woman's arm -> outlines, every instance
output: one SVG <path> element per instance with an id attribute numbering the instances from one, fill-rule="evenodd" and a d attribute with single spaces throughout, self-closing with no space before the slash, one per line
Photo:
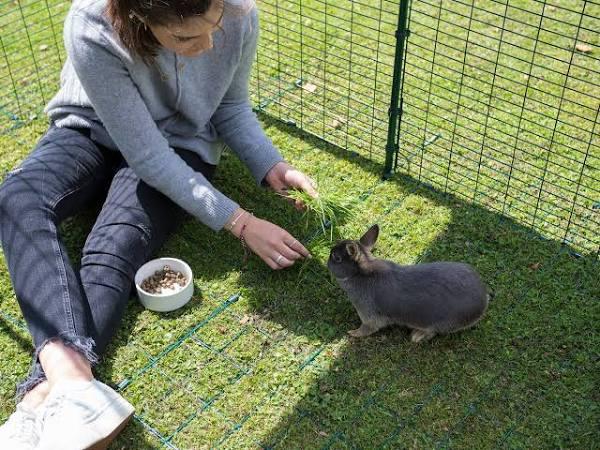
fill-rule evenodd
<path id="1" fill-rule="evenodd" d="M 317 195 L 311 180 L 302 173 L 287 164 L 262 129 L 250 105 L 248 90 L 250 73 L 257 47 L 259 27 L 257 10 L 255 6 L 249 14 L 246 33 L 241 58 L 231 84 L 219 107 L 213 116 L 212 121 L 218 133 L 228 145 L 250 169 L 258 183 L 265 181 L 276 191 L 284 195 L 287 188 L 296 188 L 304 190 L 313 196 Z"/>
<path id="2" fill-rule="evenodd" d="M 167 196 L 212 229 L 219 231 L 239 206 L 219 191 L 200 173 L 193 170 L 173 151 L 155 123 L 120 57 L 112 52 L 108 39 L 117 39 L 104 34 L 96 25 L 88 21 L 74 10 L 65 24 L 65 42 L 69 58 L 86 93 L 103 125 L 129 165 L 142 180 Z"/>
<path id="3" fill-rule="evenodd" d="M 160 191 L 215 230 L 224 227 L 238 237 L 243 237 L 248 247 L 273 269 L 280 269 L 292 265 L 294 261 L 308 255 L 308 251 L 285 230 L 267 221 L 256 218 L 247 213 L 232 226 L 232 222 L 244 211 L 234 202 L 215 189 L 203 175 L 192 170 L 169 146 L 167 141 L 157 127 L 120 57 L 111 51 L 112 46 L 99 39 L 111 39 L 83 17 L 73 13 L 65 25 L 65 39 L 67 51 L 79 79 L 104 126 L 130 166 L 143 181 Z M 251 166 L 260 171 L 268 172 L 271 167 L 259 163 Z M 274 150 L 279 157 L 272 159 L 276 165 L 281 156 Z"/>
<path id="4" fill-rule="evenodd" d="M 231 149 L 249 168 L 257 183 L 261 183 L 271 168 L 284 159 L 264 132 L 250 104 L 248 91 L 250 74 L 257 47 L 259 27 L 257 10 L 254 6 L 246 20 L 246 34 L 239 63 L 229 88 L 211 120 L 221 138 Z"/>

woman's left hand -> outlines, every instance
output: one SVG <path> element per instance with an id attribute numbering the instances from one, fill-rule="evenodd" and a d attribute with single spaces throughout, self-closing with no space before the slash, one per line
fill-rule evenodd
<path id="1" fill-rule="evenodd" d="M 278 193 L 285 196 L 290 189 L 296 189 L 304 191 L 313 197 L 318 197 L 318 195 L 314 181 L 312 180 L 303 173 L 285 162 L 279 162 L 269 170 L 265 178 L 268 184 Z M 302 209 L 303 205 L 300 201 L 296 201 L 295 205 L 297 209 Z"/>

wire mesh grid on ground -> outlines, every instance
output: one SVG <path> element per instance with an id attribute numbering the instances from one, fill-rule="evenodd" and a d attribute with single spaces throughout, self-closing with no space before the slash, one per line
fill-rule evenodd
<path id="1" fill-rule="evenodd" d="M 209 445 L 214 448 L 228 448 L 228 440 L 236 434 L 245 432 L 244 425 L 278 396 L 285 400 L 285 384 L 292 380 L 287 379 L 266 388 L 264 394 L 236 417 L 231 417 L 221 407 L 219 401 L 236 390 L 244 377 L 250 377 L 262 360 L 277 358 L 278 350 L 289 351 L 285 345 L 288 332 L 282 328 L 274 332 L 263 327 L 261 318 L 244 315 L 230 308 L 241 299 L 238 292 L 224 300 L 202 320 L 154 355 L 133 340 L 127 345 L 144 354 L 147 363 L 130 371 L 131 375 L 119 381 L 115 387 L 136 406 L 135 418 L 164 448 L 194 448 L 184 437 L 187 430 L 205 427 L 211 430 Z M 286 448 L 286 439 L 299 430 L 311 429 L 317 438 L 318 448 L 367 448 L 361 433 L 366 422 L 370 431 L 379 426 L 381 433 L 375 442 L 371 435 L 369 448 L 393 448 L 403 442 L 406 433 L 420 426 L 420 414 L 436 401 L 453 397 L 453 380 L 442 377 L 415 395 L 412 408 L 406 411 L 397 411 L 389 401 L 397 392 L 385 384 L 360 394 L 360 408 L 338 428 L 318 411 L 300 409 L 289 423 L 266 442 L 254 439 L 255 448 Z M 517 410 L 514 417 L 497 417 L 489 408 L 491 404 L 511 401 L 511 373 L 514 364 L 522 358 L 525 347 L 521 347 L 511 358 L 493 365 L 489 378 L 464 401 L 463 414 L 442 433 L 423 431 L 418 435 L 421 442 L 436 449 L 449 447 L 451 440 L 462 435 L 461 430 L 470 420 L 482 421 L 499 429 L 498 446 L 509 444 L 526 422 L 529 414 L 535 405 L 543 400 L 546 393 L 543 389 L 536 390 L 529 398 L 528 405 Z M 313 365 L 318 369 L 322 362 L 320 357 L 328 346 L 309 346 L 284 363 L 293 364 L 297 374 Z M 501 316 L 510 316 L 526 299 L 528 293 L 534 289 L 533 283 L 528 283 L 495 313 Z M 420 183 L 415 184 L 392 202 L 374 221 L 379 222 L 405 205 L 405 200 L 423 187 Z M 567 246 L 541 260 L 542 271 L 552 271 L 566 253 L 578 258 Z M 255 348 L 251 358 L 240 359 L 230 350 L 239 344 Z M 571 353 L 563 355 L 556 370 L 576 364 Z M 349 202 L 354 203 L 364 201 L 377 190 L 377 184 Z M 0 311 L 1 315 L 12 325 L 25 328 L 19 319 Z M 477 254 L 484 242 L 475 242 L 468 252 Z M 305 242 L 318 236 L 323 230 L 317 229 L 305 238 Z M 399 366 L 395 375 L 402 375 L 409 368 Z M 321 273 L 314 273 L 326 283 L 332 282 Z M 413 262 L 429 259 L 426 252 Z M 179 405 L 170 416 L 170 404 Z M 174 372 L 169 368 L 177 362 L 178 371 Z M 326 371 L 331 369 L 325 365 L 322 370 Z M 499 324 L 497 332 L 503 332 Z M 532 234 L 531 239 L 540 239 Z M 499 217 L 499 224 L 505 220 Z"/>

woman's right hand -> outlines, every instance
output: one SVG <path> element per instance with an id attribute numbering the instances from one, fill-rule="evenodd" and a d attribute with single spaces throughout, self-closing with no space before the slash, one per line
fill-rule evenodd
<path id="1" fill-rule="evenodd" d="M 243 214 L 233 225 L 230 230 L 236 237 L 241 238 L 240 234 L 242 234 L 246 245 L 266 263 L 272 269 L 277 270 L 292 266 L 296 260 L 312 257 L 307 249 L 296 239 L 284 229 L 268 221 L 257 218 L 250 214 L 239 208 L 232 216 L 233 220 L 241 214 Z"/>

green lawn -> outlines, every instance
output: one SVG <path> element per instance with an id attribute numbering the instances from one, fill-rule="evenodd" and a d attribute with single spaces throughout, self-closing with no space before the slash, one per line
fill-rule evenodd
<path id="1" fill-rule="evenodd" d="M 535 231 L 528 226 L 533 210 L 525 188 L 519 188 L 526 213 L 518 213 L 500 194 L 522 186 L 503 177 L 502 163 L 511 163 L 512 148 L 492 156 L 486 149 L 478 178 L 470 177 L 479 166 L 464 161 L 473 146 L 452 135 L 453 125 L 430 113 L 441 110 L 441 97 L 450 95 L 451 84 L 432 87 L 429 113 L 419 116 L 416 93 L 404 124 L 399 172 L 386 182 L 380 181 L 393 50 L 387 46 L 395 29 L 395 3 L 382 2 L 380 22 L 375 8 L 347 1 L 323 23 L 324 2 L 302 1 L 303 41 L 291 46 L 301 25 L 290 19 L 300 3 L 271 0 L 263 6 L 263 42 L 254 79 L 254 101 L 269 113 L 296 124 L 287 125 L 261 114 L 265 130 L 291 162 L 319 181 L 320 192 L 341 198 L 354 212 L 337 231 L 343 237 L 356 238 L 372 223 L 379 223 L 382 231 L 375 254 L 404 264 L 437 260 L 461 260 L 475 265 L 496 294 L 486 316 L 475 329 L 420 345 L 410 344 L 407 331 L 396 327 L 362 340 L 349 339 L 345 333 L 359 324 L 355 311 L 329 275 L 325 266 L 331 242 L 275 194 L 256 188 L 237 158 L 227 153 L 214 184 L 258 216 L 282 225 L 307 245 L 315 257 L 312 263 L 273 273 L 255 257 L 242 269 L 243 250 L 227 233 L 216 234 L 189 219 L 158 254 L 186 259 L 194 272 L 195 298 L 176 313 L 160 314 L 144 310 L 133 298 L 122 327 L 97 372 L 101 379 L 116 386 L 136 408 L 136 417 L 110 449 L 181 448 L 304 448 L 598 448 L 600 415 L 598 389 L 600 268 L 593 243 L 597 217 L 589 205 L 576 230 L 590 233 L 570 247 L 561 245 L 552 229 Z M 0 65 L 0 172 L 10 170 L 23 158 L 46 128 L 39 108 L 55 89 L 62 50 L 53 37 L 69 2 L 30 0 L 17 3 L 0 0 L 0 22 L 4 61 Z M 31 348 L 3 261 L 0 265 L 0 423 L 13 411 L 14 384 L 27 374 Z M 97 207 L 63 224 L 71 257 L 76 261 Z M 580 192 L 591 197 L 598 191 L 598 147 L 591 146 Z M 367 35 L 382 25 L 372 41 L 346 39 L 349 13 L 358 34 Z M 292 31 L 275 34 L 275 11 Z M 408 92 L 420 83 L 414 67 L 405 81 Z M 299 126 L 353 152 L 350 152 L 299 132 Z M 31 47 L 20 24 L 21 11 L 31 29 Z M 563 188 L 549 164 L 547 172 L 552 188 Z M 317 30 L 328 28 L 328 54 Z M 442 136 L 427 147 L 422 138 L 439 132 Z M 480 118 L 456 127 L 463 135 Z M 598 127 L 579 126 L 596 140 Z M 411 38 L 416 45 L 421 32 L 415 21 Z M 528 172 L 515 162 L 515 172 L 526 179 Z M 273 56 L 291 53 L 278 66 Z M 518 124 L 506 125 L 506 135 L 513 133 Z M 434 8 L 414 0 L 414 8 Z M 292 55 L 302 55 L 302 65 L 294 63 Z M 352 56 L 355 66 L 339 62 Z M 40 76 L 35 75 L 31 48 Z M 543 169 L 545 152 L 537 155 Z M 52 31 L 47 17 L 55 17 Z M 375 69 L 368 58 L 380 61 Z M 567 169 L 578 174 L 579 165 Z M 514 161 L 525 164 L 519 153 Z"/>

